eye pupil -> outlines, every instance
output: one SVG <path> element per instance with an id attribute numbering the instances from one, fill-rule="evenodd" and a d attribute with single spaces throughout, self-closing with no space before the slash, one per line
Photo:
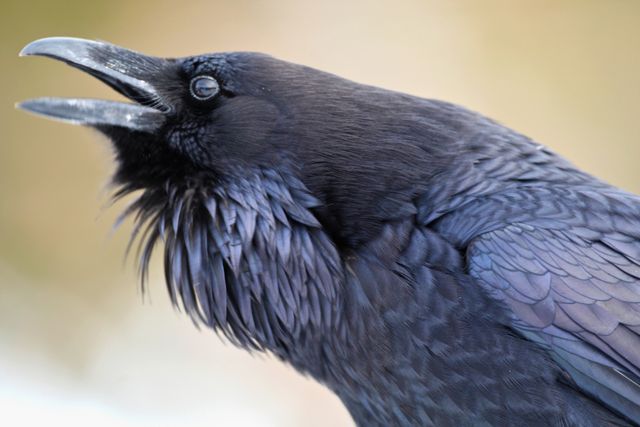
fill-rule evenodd
<path id="1" fill-rule="evenodd" d="M 219 91 L 219 86 L 217 82 L 213 77 L 207 76 L 199 76 L 192 79 L 190 86 L 191 93 L 193 97 L 201 101 L 210 99 L 216 95 Z"/>

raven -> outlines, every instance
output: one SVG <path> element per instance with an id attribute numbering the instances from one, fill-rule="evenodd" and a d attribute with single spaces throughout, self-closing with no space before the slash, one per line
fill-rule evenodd
<path id="1" fill-rule="evenodd" d="M 43 98 L 22 102 L 19 107 L 37 114 L 98 129 L 113 142 L 117 165 L 115 198 L 134 193 L 138 196 L 122 215 L 135 217 L 134 239 L 139 241 L 143 287 L 154 246 L 163 244 L 166 284 L 173 303 L 197 322 L 220 332 L 239 347 L 252 351 L 266 351 L 327 386 L 339 396 L 358 425 L 487 426 L 591 426 L 640 424 L 640 199 L 579 170 L 543 146 L 480 115 L 454 105 L 355 83 L 337 76 L 256 53 L 237 52 L 168 59 L 147 56 L 106 43 L 72 38 L 45 38 L 27 45 L 20 55 L 40 55 L 60 60 L 91 74 L 134 102 L 128 103 L 102 100 Z"/>

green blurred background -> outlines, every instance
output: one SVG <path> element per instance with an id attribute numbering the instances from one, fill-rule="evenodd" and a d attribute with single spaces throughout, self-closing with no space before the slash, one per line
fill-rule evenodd
<path id="1" fill-rule="evenodd" d="M 348 426 L 353 424 L 338 400 L 320 386 L 267 357 L 253 357 L 220 341 L 212 332 L 196 330 L 186 318 L 171 309 L 163 288 L 159 262 L 154 264 L 150 297 L 143 299 L 137 289 L 135 266 L 122 260 L 130 224 L 111 234 L 112 222 L 121 207 L 107 209 L 106 185 L 112 166 L 109 144 L 93 131 L 38 119 L 13 109 L 14 102 L 36 96 L 118 97 L 94 79 L 53 61 L 38 58 L 18 59 L 17 52 L 28 42 L 44 36 L 71 36 L 102 39 L 150 54 L 172 56 L 231 50 L 255 50 L 322 69 L 365 83 L 459 103 L 490 116 L 556 150 L 586 170 L 628 190 L 640 193 L 640 2 L 636 0 L 588 1 L 352 1 L 147 1 L 4 1 L 1 6 L 0 199 L 0 411 L 5 425 L 180 426 L 230 425 L 239 426 Z"/>

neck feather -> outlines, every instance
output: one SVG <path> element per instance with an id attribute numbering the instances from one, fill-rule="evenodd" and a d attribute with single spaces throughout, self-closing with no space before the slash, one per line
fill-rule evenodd
<path id="1" fill-rule="evenodd" d="M 139 237 L 140 251 L 140 270 L 144 287 L 150 259 L 156 243 L 164 242 L 164 259 L 165 279 L 172 302 L 183 309 L 198 324 L 203 324 L 222 332 L 234 344 L 250 349 L 270 350 L 284 358 L 301 341 L 336 324 L 340 311 L 338 287 L 343 274 L 339 253 L 310 210 L 319 203 L 296 178 L 269 170 L 260 170 L 228 182 L 222 181 L 213 186 L 205 179 L 187 183 L 167 181 L 164 186 L 143 190 L 121 217 L 134 216 L 135 226 L 132 241 Z M 123 186 L 115 197 L 121 197 L 137 189 Z"/>

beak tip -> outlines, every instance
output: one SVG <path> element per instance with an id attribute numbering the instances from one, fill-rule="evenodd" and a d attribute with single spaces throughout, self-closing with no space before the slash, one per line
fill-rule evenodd
<path id="1" fill-rule="evenodd" d="M 33 44 L 34 43 L 30 43 L 23 48 L 22 48 L 18 54 L 19 58 L 20 57 L 32 56 L 33 55 L 31 47 Z"/>
<path id="2" fill-rule="evenodd" d="M 32 56 L 51 56 L 55 57 L 60 55 L 73 48 L 80 52 L 84 51 L 89 46 L 94 46 L 102 44 L 94 41 L 70 37 L 46 37 L 31 42 L 24 47 L 19 53 L 19 57 Z"/>
<path id="3" fill-rule="evenodd" d="M 44 38 L 33 41 L 29 43 L 19 52 L 18 56 L 20 57 L 33 56 L 38 55 L 43 53 L 43 47 L 46 47 L 52 39 L 59 39 L 55 37 L 51 37 L 49 38 Z"/>
<path id="4" fill-rule="evenodd" d="M 17 102 L 14 105 L 15 109 L 23 111 L 34 114 L 38 114 L 38 106 L 39 104 L 37 99 L 30 99 L 25 101 Z"/>
<path id="5" fill-rule="evenodd" d="M 24 101 L 16 102 L 14 104 L 14 108 L 17 110 L 24 111 L 28 113 L 37 113 L 38 111 L 38 103 L 36 99 L 29 99 Z"/>

